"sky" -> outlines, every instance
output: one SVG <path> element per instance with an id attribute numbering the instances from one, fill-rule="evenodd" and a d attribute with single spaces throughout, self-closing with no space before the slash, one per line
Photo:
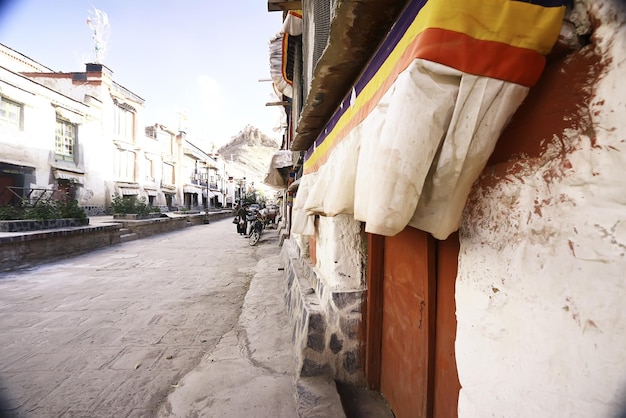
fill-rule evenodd
<path id="1" fill-rule="evenodd" d="M 109 24 L 109 36 L 104 48 L 101 62 L 113 71 L 113 80 L 145 100 L 147 126 L 157 122 L 175 130 L 179 129 L 179 114 L 187 115 L 187 138 L 194 143 L 205 146 L 225 144 L 247 125 L 252 125 L 273 138 L 280 139 L 281 107 L 264 105 L 277 100 L 270 81 L 262 81 L 270 78 L 269 61 L 269 41 L 280 31 L 282 18 L 281 12 L 267 12 L 267 0 L 226 1 L 205 0 L 0 0 L 0 42 L 57 72 L 79 72 L 85 70 L 85 62 L 96 62 L 94 31 L 87 23 L 87 19 L 96 20 L 96 9 L 105 13 Z"/>

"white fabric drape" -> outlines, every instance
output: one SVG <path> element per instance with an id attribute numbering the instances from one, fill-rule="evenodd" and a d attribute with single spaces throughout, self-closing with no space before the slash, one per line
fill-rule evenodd
<path id="1" fill-rule="evenodd" d="M 305 211 L 304 206 L 311 188 L 316 179 L 316 173 L 315 173 L 300 177 L 300 182 L 297 194 L 294 200 L 292 209 L 291 232 L 298 234 L 309 235 L 315 235 L 314 214 Z"/>
<path id="2" fill-rule="evenodd" d="M 287 184 L 280 172 L 279 169 L 293 166 L 293 153 L 289 150 L 278 150 L 272 157 L 268 171 L 268 172 L 263 182 L 268 185 L 279 188 L 286 188 Z"/>
<path id="3" fill-rule="evenodd" d="M 287 34 L 281 33 L 275 36 L 270 42 L 269 48 L 270 52 L 270 75 L 273 82 L 274 88 L 279 96 L 282 94 L 290 98 L 293 96 L 293 90 L 292 86 L 283 76 L 283 60 L 285 56 L 283 51 L 284 43 L 284 37 L 288 36 Z"/>
<path id="4" fill-rule="evenodd" d="M 291 12 L 288 13 L 284 21 L 283 20 L 282 32 L 288 34 L 292 36 L 297 36 L 302 35 L 303 29 L 303 23 L 301 14 L 301 10 L 299 15 Z"/>
<path id="5" fill-rule="evenodd" d="M 527 94 L 528 88 L 505 81 L 471 75 L 433 62 L 416 59 L 397 79 L 375 108 L 362 123 L 337 145 L 325 165 L 318 170 L 315 180 L 304 177 L 298 193 L 298 202 L 307 201 L 298 209 L 310 216 L 316 214 L 331 216 L 341 213 L 354 214 L 355 219 L 365 222 L 366 232 L 389 236 L 397 234 L 408 225 L 429 232 L 439 239 L 444 239 L 457 229 L 465 202 L 473 183 L 484 167 L 503 128 Z"/>

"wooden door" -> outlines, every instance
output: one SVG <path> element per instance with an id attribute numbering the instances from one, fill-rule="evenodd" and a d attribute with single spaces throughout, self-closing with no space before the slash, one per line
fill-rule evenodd
<path id="1" fill-rule="evenodd" d="M 432 406 L 431 401 L 432 381 L 431 358 L 434 354 L 430 345 L 434 345 L 435 270 L 433 262 L 434 253 L 433 242 L 425 233 L 412 228 L 407 228 L 399 234 L 393 237 L 386 238 L 384 252 L 383 303 L 380 390 L 388 402 L 397 418 L 431 416 Z"/>
<path id="2" fill-rule="evenodd" d="M 458 239 L 456 235 L 445 241 L 436 241 L 428 234 L 412 228 L 407 228 L 395 237 L 370 237 L 368 276 L 368 290 L 365 323 L 366 332 L 365 357 L 365 370 L 370 387 L 379 390 L 386 399 L 397 418 L 424 417 L 448 418 L 456 416 L 459 386 L 454 353 L 456 322 L 454 296 L 458 251 Z"/>
<path id="3" fill-rule="evenodd" d="M 457 323 L 456 319 L 455 286 L 457 273 L 459 249 L 459 242 L 458 233 L 455 233 L 446 240 L 436 242 L 437 287 L 436 304 L 437 302 L 435 348 L 434 412 L 433 418 L 457 418 L 458 396 L 461 388 L 457 372 L 455 352 L 456 329 Z"/>
<path id="4" fill-rule="evenodd" d="M 5 206 L 12 205 L 16 203 L 16 196 L 7 188 L 11 186 L 15 186 L 15 181 L 13 176 L 0 175 L 0 206 Z"/>

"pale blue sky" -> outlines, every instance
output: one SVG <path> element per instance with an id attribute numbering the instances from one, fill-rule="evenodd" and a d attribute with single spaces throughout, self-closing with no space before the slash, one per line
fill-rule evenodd
<path id="1" fill-rule="evenodd" d="M 221 145 L 227 142 L 249 123 L 268 135 L 278 138 L 281 134 L 272 130 L 279 122 L 280 112 L 277 107 L 266 107 L 265 103 L 274 100 L 270 82 L 258 82 L 269 77 L 269 40 L 281 30 L 281 12 L 267 12 L 267 2 L 262 0 L 246 0 L 237 2 L 208 0 L 0 0 L 0 42 L 56 71 L 84 71 L 84 63 L 95 61 L 93 33 L 86 22 L 95 8 L 107 13 L 110 26 L 110 35 L 102 63 L 113 71 L 114 80 L 146 100 L 147 124 L 160 123 L 178 129 L 177 113 L 183 109 L 188 115 L 188 136 L 191 142 Z"/>

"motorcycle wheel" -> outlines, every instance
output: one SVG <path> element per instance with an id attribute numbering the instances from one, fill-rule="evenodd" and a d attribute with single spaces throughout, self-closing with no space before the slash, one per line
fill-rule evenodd
<path id="1" fill-rule="evenodd" d="M 256 245 L 260 239 L 260 235 L 259 231 L 254 230 L 251 234 L 249 238 L 249 245 L 252 246 Z"/>

